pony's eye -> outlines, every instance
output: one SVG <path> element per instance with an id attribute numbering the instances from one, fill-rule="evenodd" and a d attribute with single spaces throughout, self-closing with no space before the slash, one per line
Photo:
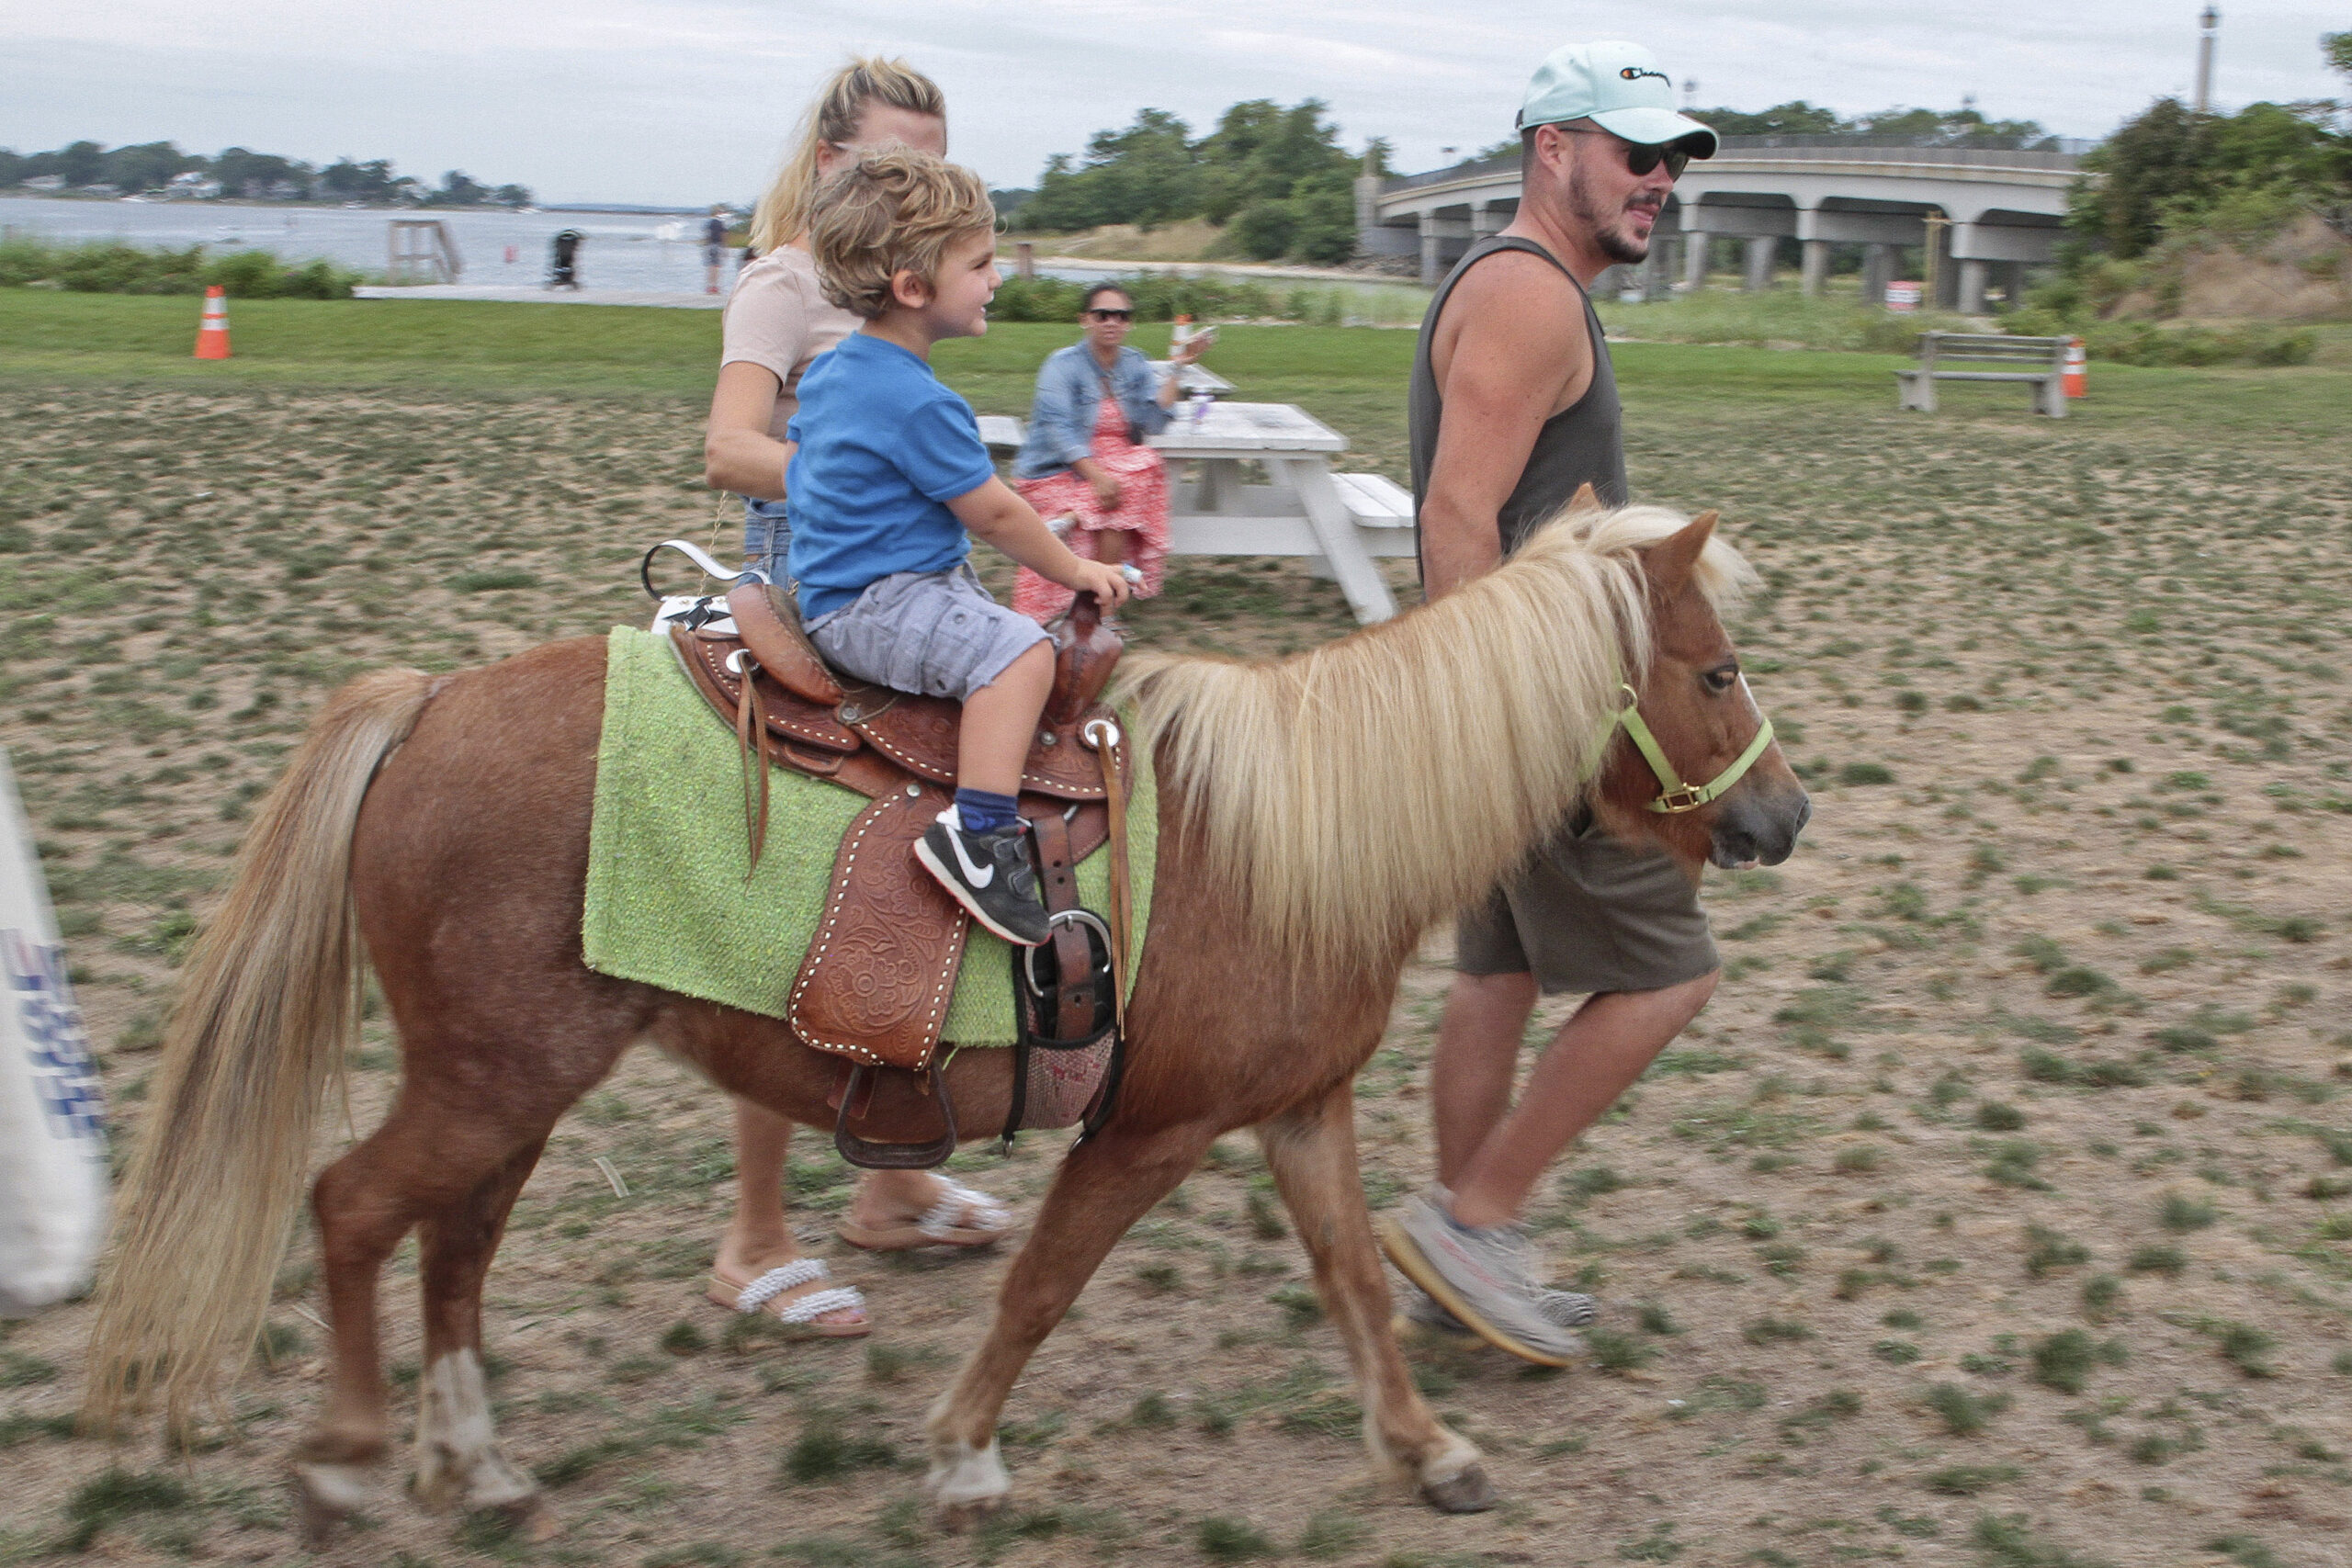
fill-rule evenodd
<path id="1" fill-rule="evenodd" d="M 1704 671 L 1702 678 L 1709 689 L 1718 694 L 1728 692 L 1740 677 L 1739 667 L 1735 664 L 1728 664 Z"/>

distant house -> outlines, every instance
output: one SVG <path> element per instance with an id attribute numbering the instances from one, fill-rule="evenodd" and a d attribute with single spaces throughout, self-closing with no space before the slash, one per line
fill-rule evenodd
<path id="1" fill-rule="evenodd" d="M 21 182 L 27 189 L 53 192 L 64 188 L 66 182 L 63 176 L 52 174 L 31 176 Z"/>
<path id="2" fill-rule="evenodd" d="M 201 199 L 213 199 L 221 196 L 222 188 L 220 183 L 199 171 L 187 171 L 172 177 L 165 187 L 166 194 L 174 197 Z"/>

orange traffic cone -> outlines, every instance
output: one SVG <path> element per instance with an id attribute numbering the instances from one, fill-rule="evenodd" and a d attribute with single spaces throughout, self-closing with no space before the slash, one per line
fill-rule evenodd
<path id="1" fill-rule="evenodd" d="M 2086 349 L 2083 339 L 2076 337 L 2071 340 L 2065 351 L 2062 384 L 2064 394 L 2069 398 L 2085 398 L 2087 392 L 2086 375 Z"/>
<path id="2" fill-rule="evenodd" d="M 215 284 L 207 288 L 201 321 L 193 356 L 199 359 L 226 359 L 232 356 L 224 288 Z"/>

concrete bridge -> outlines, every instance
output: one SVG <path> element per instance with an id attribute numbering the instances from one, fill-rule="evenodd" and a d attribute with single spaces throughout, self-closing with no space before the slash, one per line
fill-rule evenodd
<path id="1" fill-rule="evenodd" d="M 1679 273 L 1694 288 L 1704 279 L 1710 240 L 1740 242 L 1746 288 L 1769 288 L 1781 242 L 1800 243 L 1804 292 L 1818 293 L 1830 270 L 1832 246 L 1863 247 L 1863 297 L 1881 301 L 1902 246 L 1933 247 L 1939 306 L 1981 314 L 1988 288 L 1997 280 L 2011 303 L 2021 295 L 2023 268 L 2054 261 L 2069 187 L 2078 175 L 2079 151 L 2028 152 L 1915 144 L 1855 137 L 1726 137 L 1715 158 L 1689 164 L 1655 231 L 1651 259 L 1639 269 L 1641 286 L 1659 289 Z M 1422 281 L 1434 285 L 1472 243 L 1508 225 L 1520 199 L 1520 158 L 1508 156 L 1401 177 L 1357 182 L 1360 245 L 1367 254 L 1419 255 Z"/>

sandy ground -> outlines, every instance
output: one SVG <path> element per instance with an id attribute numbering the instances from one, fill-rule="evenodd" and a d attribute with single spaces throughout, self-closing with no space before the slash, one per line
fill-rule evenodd
<path id="1" fill-rule="evenodd" d="M 1003 1259 L 858 1255 L 829 1237 L 850 1176 L 814 1137 L 791 1168 L 808 1241 L 868 1293 L 880 1329 L 869 1342 L 789 1347 L 744 1334 L 700 1296 L 731 1172 L 723 1102 L 681 1069 L 640 1053 L 567 1118 L 523 1198 L 488 1292 L 495 1397 L 509 1454 L 544 1477 L 568 1532 L 539 1548 L 414 1508 L 393 1465 L 364 1528 L 317 1559 L 327 1563 L 924 1564 L 1315 1560 L 1408 1568 L 1476 1563 L 2335 1564 L 2352 1560 L 2352 698 L 2344 682 L 2352 467 L 2339 443 L 2033 423 L 1988 401 L 1941 420 L 1728 412 L 1634 425 L 1636 482 L 1678 505 L 1721 504 L 1768 586 L 1737 629 L 1754 682 L 1816 795 L 1817 819 L 1787 867 L 1709 880 L 1726 979 L 1710 1011 L 1561 1166 L 1530 1213 L 1556 1275 L 1604 1299 L 1589 1364 L 1555 1375 L 1486 1352 L 1414 1351 L 1422 1388 L 1488 1455 L 1504 1506 L 1442 1519 L 1368 1476 L 1344 1363 L 1248 1134 L 1238 1134 L 1119 1247 L 1014 1393 L 1004 1435 L 1017 1506 L 978 1535 L 936 1534 L 916 1502 L 919 1416 L 982 1324 Z M 173 965 L 220 884 L 243 816 L 322 693 L 352 671 L 393 660 L 445 669 L 642 615 L 632 561 L 647 541 L 710 526 L 689 411 L 665 406 L 348 395 L 17 389 L 0 390 L 0 732 L 24 781 L 123 1138 L 134 1138 Z M 232 1427 L 188 1460 L 70 1437 L 86 1304 L 8 1327 L 0 1345 L 0 1562 L 48 1556 L 83 1528 L 91 1562 L 298 1561 L 277 1472 L 321 1386 L 314 1265 L 298 1240 Z M 1348 630 L 1337 592 L 1290 565 L 1193 562 L 1134 620 L 1140 637 L 1227 652 L 1276 651 Z M 1367 1197 L 1386 1207 L 1427 1177 L 1425 1076 L 1446 950 L 1435 932 L 1359 1086 Z M 1031 1213 L 1061 1146 L 1044 1135 L 955 1168 Z M 398 1079 L 380 1020 L 354 1064 L 356 1126 L 368 1127 Z M 417 1372 L 409 1250 L 387 1295 L 387 1350 L 404 1392 Z"/>

